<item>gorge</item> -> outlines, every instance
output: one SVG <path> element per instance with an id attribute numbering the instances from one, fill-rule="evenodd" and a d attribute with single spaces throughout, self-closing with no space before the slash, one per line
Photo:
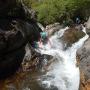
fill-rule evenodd
<path id="1" fill-rule="evenodd" d="M 71 21 L 70 22 L 67 27 L 62 23 L 61 22 L 49 25 L 47 25 L 45 29 L 42 24 L 40 25 L 37 20 L 37 14 L 39 14 L 32 9 L 32 8 L 28 9 L 22 1 L 23 0 L 11 0 L 13 1 L 7 0 L 1 0 L 0 3 L 0 90 L 89 90 L 90 88 L 90 63 L 89 54 L 90 46 L 89 48 L 90 40 L 89 36 L 90 34 L 90 18 L 87 23 L 77 24 Z M 44 46 L 43 43 L 39 48 L 35 48 L 31 45 L 34 41 L 38 43 L 40 43 L 39 41 L 40 37 L 41 39 L 40 32 L 44 31 L 48 33 L 48 38 L 51 42 L 47 42 Z M 47 21 L 50 20 L 45 18 L 45 22 L 43 23 L 48 23 Z"/>

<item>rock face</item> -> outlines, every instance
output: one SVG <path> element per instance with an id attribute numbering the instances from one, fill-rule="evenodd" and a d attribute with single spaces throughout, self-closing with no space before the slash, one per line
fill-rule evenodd
<path id="1" fill-rule="evenodd" d="M 32 43 L 34 41 L 38 41 L 39 37 L 40 39 L 40 34 L 41 30 L 38 26 L 36 20 L 34 16 L 32 16 L 32 14 L 28 12 L 28 9 L 23 6 L 22 3 L 18 2 L 20 3 L 15 2 L 18 0 L 1 0 L 0 3 L 0 79 L 1 79 L 7 76 L 12 74 L 17 70 L 24 58 L 26 51 L 25 52 L 25 47 L 27 43 Z M 30 18 L 31 16 L 33 18 Z M 28 17 L 29 15 L 30 17 Z"/>
<path id="2" fill-rule="evenodd" d="M 90 90 L 90 37 L 85 43 L 77 52 L 77 54 L 80 58 L 79 57 L 80 61 L 79 59 L 79 64 L 81 75 L 81 79 L 80 90 Z"/>

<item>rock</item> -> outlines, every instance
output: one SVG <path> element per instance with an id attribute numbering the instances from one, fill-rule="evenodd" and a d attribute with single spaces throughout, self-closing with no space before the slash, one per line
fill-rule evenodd
<path id="1" fill-rule="evenodd" d="M 25 53 L 25 46 L 28 42 L 30 43 L 34 41 L 37 41 L 40 37 L 40 33 L 38 29 L 38 26 L 34 24 L 22 21 L 22 20 L 19 21 L 17 20 L 18 23 L 14 26 L 13 25 L 13 29 L 8 31 L 2 30 L 0 32 L 0 78 L 5 77 L 3 76 L 7 76 L 7 74 L 12 74 L 10 73 L 15 72 L 20 65 L 23 60 Z"/>
<path id="2" fill-rule="evenodd" d="M 25 50 L 24 47 L 25 47 L 24 43 L 24 39 L 22 35 L 19 31 L 16 31 L 12 33 L 12 31 L 8 33 L 4 32 L 3 37 L 4 40 L 1 42 L 0 43 L 0 75 L 0 79 L 12 74 L 17 70 L 21 63 L 23 59 L 25 54 Z M 3 47 L 2 49 L 2 45 L 4 45 Z M 3 41 L 3 44 L 1 44 L 2 43 Z"/>
<path id="3" fill-rule="evenodd" d="M 87 29 L 87 35 L 88 33 L 90 37 L 90 16 L 88 20 L 85 24 Z"/>
<path id="4" fill-rule="evenodd" d="M 18 19 L 29 20 L 33 22 L 36 22 L 37 20 L 37 13 L 33 10 L 30 8 L 28 10 L 27 6 L 25 6 L 23 2 L 21 1 L 23 0 L 11 0 L 13 1 L 9 0 L 1 0 L 0 3 L 0 19 L 8 19 L 9 17 L 9 19 L 13 18 L 14 19 Z"/>
<path id="5" fill-rule="evenodd" d="M 85 81 L 87 80 L 85 80 L 85 76 L 83 72 L 80 73 L 80 79 L 81 77 L 80 82 L 80 90 L 90 90 L 90 80 Z"/>
<path id="6" fill-rule="evenodd" d="M 81 23 L 80 25 L 76 25 L 75 28 L 79 30 L 82 30 L 83 29 L 83 25 Z"/>
<path id="7" fill-rule="evenodd" d="M 22 20 L 14 20 L 15 24 L 12 26 L 15 28 L 22 32 L 22 33 L 25 39 L 26 38 L 30 43 L 34 41 L 38 41 L 40 37 L 40 32 L 42 31 L 39 27 L 36 22 L 32 22 L 32 21 L 25 22 Z"/>
<path id="8" fill-rule="evenodd" d="M 24 62 L 29 62 L 31 60 L 32 54 L 32 53 L 29 43 L 25 46 L 25 51 L 26 51 L 23 61 Z"/>
<path id="9" fill-rule="evenodd" d="M 37 52 L 31 47 L 30 48 L 29 44 L 27 44 L 26 49 L 26 53 L 24 58 L 22 64 L 23 71 L 38 70 L 41 69 L 43 66 L 43 69 L 45 65 L 45 69 L 48 65 L 49 64 L 52 62 L 53 58 L 52 56 L 44 54 L 43 55 Z"/>
<path id="10" fill-rule="evenodd" d="M 66 47 L 70 46 L 74 43 L 76 42 L 86 34 L 80 30 L 79 30 L 76 28 L 69 28 L 69 29 L 65 31 L 64 36 L 63 34 L 62 39 L 66 45 Z"/>
<path id="11" fill-rule="evenodd" d="M 40 32 L 42 31 L 37 24 L 35 14 L 36 13 L 32 11 L 30 12 L 29 13 L 30 10 L 24 6 L 21 2 L 19 2 L 16 0 L 1 0 L 0 3 L 0 79 L 1 79 L 10 75 L 14 73 L 15 73 L 15 72 L 20 66 L 24 58 L 24 56 L 26 56 L 28 60 L 29 59 L 28 54 L 30 54 L 30 52 L 28 53 L 26 53 L 25 48 L 27 43 L 31 44 L 34 41 L 38 41 L 40 37 Z"/>
<path id="12" fill-rule="evenodd" d="M 87 30 L 88 29 L 90 29 L 90 16 L 88 20 L 86 23 Z"/>
<path id="13" fill-rule="evenodd" d="M 58 23 L 54 23 L 56 24 L 52 24 L 47 26 L 46 27 L 45 31 L 47 31 L 49 36 L 53 35 L 54 33 L 60 30 L 63 26 L 62 26 Z"/>
<path id="14" fill-rule="evenodd" d="M 77 51 L 77 55 L 80 57 L 79 60 L 79 66 L 81 74 L 81 79 L 80 90 L 90 90 L 90 37 L 81 48 Z"/>

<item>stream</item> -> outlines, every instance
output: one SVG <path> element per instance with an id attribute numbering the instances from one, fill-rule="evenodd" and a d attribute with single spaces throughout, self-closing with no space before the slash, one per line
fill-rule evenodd
<path id="1" fill-rule="evenodd" d="M 79 90 L 80 76 L 79 68 L 76 65 L 77 61 L 76 63 L 76 51 L 83 45 L 85 40 L 87 40 L 88 36 L 87 34 L 77 42 L 72 45 L 72 46 L 65 50 L 63 49 L 63 45 L 61 41 L 60 42 L 60 38 L 64 35 L 63 34 L 68 28 L 67 26 L 65 29 L 61 29 L 60 31 L 55 33 L 55 35 L 54 35 L 50 38 L 51 44 L 50 46 L 49 42 L 47 45 L 45 45 L 41 47 L 43 48 L 39 49 L 41 53 L 41 54 L 45 54 L 52 55 L 55 59 L 52 63 L 48 68 L 48 69 L 47 73 L 39 78 L 40 83 L 39 81 L 39 83 L 44 87 L 49 90 L 49 89 L 52 90 Z M 85 33 L 86 33 L 84 26 L 82 31 Z"/>

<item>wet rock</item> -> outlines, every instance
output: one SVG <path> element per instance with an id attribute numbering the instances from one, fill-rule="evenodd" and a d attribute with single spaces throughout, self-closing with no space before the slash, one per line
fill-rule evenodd
<path id="1" fill-rule="evenodd" d="M 26 59 L 23 61 L 22 66 L 23 67 L 23 71 L 35 71 L 35 70 L 40 70 L 45 67 L 46 68 L 48 64 L 50 64 L 51 61 L 50 61 L 50 59 L 49 59 L 49 62 L 47 58 L 49 57 L 49 58 L 51 58 L 51 56 L 48 56 L 48 55 L 42 55 L 42 56 L 38 54 L 38 55 L 33 56 L 30 60 L 27 60 Z M 39 56 L 38 55 L 39 55 Z"/>
<path id="2" fill-rule="evenodd" d="M 79 66 L 81 74 L 81 79 L 80 90 L 90 90 L 90 37 L 84 44 L 77 52 L 77 54 L 79 57 Z"/>
<path id="3" fill-rule="evenodd" d="M 63 34 L 62 39 L 66 45 L 66 47 L 68 47 L 72 45 L 73 43 L 77 42 L 80 38 L 84 37 L 85 33 L 80 30 L 76 28 L 69 28 L 69 29 L 65 31 L 64 36 Z"/>
<path id="4" fill-rule="evenodd" d="M 45 31 L 47 31 L 49 36 L 53 35 L 54 33 L 60 30 L 60 29 L 64 26 L 60 25 L 60 23 L 54 23 L 56 24 L 52 24 L 47 26 L 46 27 Z"/>
<path id="5" fill-rule="evenodd" d="M 31 47 L 30 48 L 29 43 L 26 47 L 26 53 L 24 58 L 22 64 L 23 71 L 33 71 L 31 70 L 35 71 L 33 70 L 38 70 L 45 66 L 45 67 L 52 62 L 53 57 L 49 55 L 43 54 L 43 55 L 37 52 Z"/>

